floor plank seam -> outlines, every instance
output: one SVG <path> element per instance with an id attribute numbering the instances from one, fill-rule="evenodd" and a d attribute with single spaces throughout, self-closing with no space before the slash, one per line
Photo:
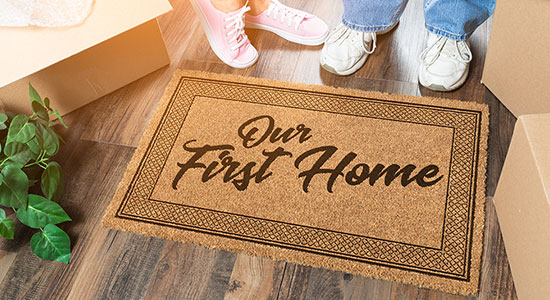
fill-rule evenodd
<path id="1" fill-rule="evenodd" d="M 89 139 L 84 138 L 80 138 L 79 141 L 91 142 L 108 145 L 125 147 L 128 148 L 132 148 L 135 150 L 137 147 L 137 145 L 133 145 L 118 143 L 104 141 Z"/>
<path id="2" fill-rule="evenodd" d="M 281 282 L 280 280 L 278 291 L 276 300 L 279 300 L 280 295 L 282 286 L 288 263 L 289 262 L 284 262 L 283 272 L 282 273 L 281 278 Z"/>

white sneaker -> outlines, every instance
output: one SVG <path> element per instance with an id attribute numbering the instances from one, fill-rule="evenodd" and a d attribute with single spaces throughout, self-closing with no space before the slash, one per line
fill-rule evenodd
<path id="1" fill-rule="evenodd" d="M 321 52 L 320 59 L 320 64 L 325 70 L 338 75 L 349 75 L 355 72 L 364 65 L 369 54 L 372 54 L 376 48 L 376 35 L 385 33 L 390 31 L 395 25 L 383 31 L 377 32 L 363 32 L 350 29 L 341 22 L 329 35 Z"/>
<path id="2" fill-rule="evenodd" d="M 437 91 L 451 91 L 456 89 L 463 85 L 468 75 L 470 62 L 472 58 L 472 54 L 469 47 L 469 41 L 456 41 L 428 32 L 426 47 L 421 54 L 420 59 L 421 61 L 419 73 L 419 81 L 421 85 L 429 89 Z"/>

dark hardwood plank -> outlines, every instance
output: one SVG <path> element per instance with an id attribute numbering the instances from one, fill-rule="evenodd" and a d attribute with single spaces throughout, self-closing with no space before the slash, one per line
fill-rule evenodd
<path id="1" fill-rule="evenodd" d="M 487 186 L 487 196 L 494 196 L 504 161 L 506 157 L 514 128 L 516 119 L 509 111 L 490 91 L 486 89 L 486 94 L 485 98 L 490 110 L 490 116 L 488 150 L 489 154 L 487 160 L 488 167 Z"/>
<path id="2" fill-rule="evenodd" d="M 498 223 L 496 211 L 491 197 L 488 197 L 486 207 L 486 220 L 485 239 L 483 259 L 481 274 L 479 299 L 518 299 L 514 287 L 511 273 L 506 254 L 504 244 Z"/>
<path id="3" fill-rule="evenodd" d="M 243 254 L 238 254 L 234 265 L 229 283 L 229 287 L 225 294 L 224 299 L 229 300 L 244 300 L 267 299 L 277 299 L 285 266 L 285 262 L 281 261 L 275 261 L 271 259 L 251 256 Z"/>
<path id="4" fill-rule="evenodd" d="M 67 212 L 73 218 L 72 222 L 61 224 L 60 227 L 66 230 L 72 240 L 72 255 L 70 264 L 66 265 L 61 263 L 45 261 L 38 258 L 30 251 L 29 238 L 16 240 L 19 248 L 14 262 L 0 285 L 0 299 L 42 299 L 58 297 L 63 298 L 69 293 L 74 279 L 91 247 L 92 238 L 100 226 L 100 220 L 107 203 L 114 193 L 117 184 L 133 151 L 131 148 L 80 141 L 66 144 L 56 160 L 60 162 L 65 173 L 66 190 L 60 202 Z M 20 223 L 17 227 L 23 227 Z"/>
<path id="5" fill-rule="evenodd" d="M 14 219 L 15 228 L 14 229 L 14 239 L 10 240 L 4 238 L 0 238 L 0 251 L 13 252 L 18 252 L 22 247 L 26 247 L 27 245 L 20 241 L 29 241 L 31 237 L 34 232 L 29 228 L 21 224 L 17 219 L 14 212 L 10 209 L 6 209 L 7 216 Z"/>
<path id="6" fill-rule="evenodd" d="M 309 275 L 309 277 L 305 299 L 327 300 L 338 299 L 343 299 L 343 292 L 341 286 L 344 274 L 341 272 L 335 272 L 330 270 L 319 268 L 312 268 L 311 272 Z"/>
<path id="7" fill-rule="evenodd" d="M 286 262 L 281 282 L 279 289 L 278 299 L 294 299 L 301 300 L 305 299 L 307 293 L 307 289 L 312 268 L 312 267 L 302 265 L 294 263 Z"/>
<path id="8" fill-rule="evenodd" d="M 22 247 L 18 252 L 9 269 L 5 275 L 0 285 L 0 299 L 44 299 L 53 298 L 51 292 L 51 286 L 59 284 L 63 271 L 68 267 L 60 263 L 42 261 L 32 253 L 27 241 L 27 247 Z"/>
<path id="9" fill-rule="evenodd" d="M 161 255 L 161 257 L 152 277 L 150 287 L 146 295 L 145 299 L 222 299 L 229 285 L 231 274 L 236 257 L 236 253 L 212 249 L 208 249 L 198 245 L 177 243 L 179 242 L 168 241 Z"/>
<path id="10" fill-rule="evenodd" d="M 215 254 L 217 255 L 212 262 L 215 267 L 210 273 L 204 290 L 199 299 L 221 299 L 225 293 L 225 289 L 227 289 L 229 285 L 229 280 L 234 263 L 235 262 L 236 254 L 228 251 L 215 250 L 220 252 Z"/>
<path id="11" fill-rule="evenodd" d="M 367 279 L 360 276 L 354 276 L 350 274 L 344 274 L 343 279 L 343 291 L 344 299 L 356 300 L 365 299 L 383 299 L 386 297 L 391 297 L 392 293 L 392 283 L 387 281 L 378 280 L 372 279 Z M 409 287 L 404 285 L 399 285 L 399 287 L 405 289 Z"/>
<path id="12" fill-rule="evenodd" d="M 390 299 L 391 293 L 392 283 L 388 281 L 377 280 L 345 273 L 341 272 L 337 272 L 319 268 L 312 268 L 307 288 L 306 299 L 321 299 L 325 300 L 348 299 Z"/>
<path id="13" fill-rule="evenodd" d="M 151 275 L 159 259 L 165 241 L 105 228 L 100 224 L 105 209 L 112 197 L 135 148 L 78 140 L 75 148 L 66 161 L 67 167 L 79 171 L 73 182 L 69 181 L 67 185 L 70 188 L 64 198 L 72 205 L 66 209 L 74 220 L 69 226 L 69 235 L 73 237 L 73 256 L 62 281 L 50 293 L 60 298 L 87 299 L 107 298 L 112 299 L 131 299 L 142 297 L 146 292 Z"/>
<path id="14" fill-rule="evenodd" d="M 14 261 L 16 256 L 16 252 L 12 252 L 1 250 L 0 251 L 0 283 L 4 278 L 5 276 L 8 271 L 12 266 L 13 261 Z"/>
<path id="15" fill-rule="evenodd" d="M 165 241 L 160 239 L 142 236 L 137 234 L 102 228 L 98 228 L 101 232 L 94 241 L 98 242 L 90 246 L 91 252 L 83 263 L 75 279 L 69 295 L 70 299 L 142 299 L 148 290 L 149 284 L 159 260 Z"/>

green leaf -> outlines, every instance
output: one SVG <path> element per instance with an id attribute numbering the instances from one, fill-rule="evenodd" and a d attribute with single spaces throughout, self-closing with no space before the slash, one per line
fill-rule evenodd
<path id="1" fill-rule="evenodd" d="M 8 164 L 4 166 L 1 172 L 3 177 L 3 181 L 0 187 L 0 205 L 8 206 L 15 208 L 26 208 L 28 191 L 29 182 L 26 174 L 19 168 L 14 164 Z"/>
<path id="2" fill-rule="evenodd" d="M 71 221 L 71 219 L 59 204 L 38 195 L 28 194 L 28 209 L 21 209 L 17 210 L 17 216 L 22 223 L 32 228 L 42 228 L 49 224 L 57 224 L 68 221 Z"/>
<path id="3" fill-rule="evenodd" d="M 12 142 L 22 129 L 24 125 L 28 123 L 28 117 L 25 115 L 21 114 L 14 117 L 13 118 L 10 124 L 10 127 L 8 131 L 8 135 L 7 137 L 6 144 Z"/>
<path id="4" fill-rule="evenodd" d="M 2 113 L 0 113 L 0 130 L 6 129 L 7 127 L 8 126 L 4 123 L 8 120 L 8 116 L 6 114 Z"/>
<path id="5" fill-rule="evenodd" d="M 8 239 L 13 239 L 14 237 L 14 222 L 12 219 L 8 218 L 1 220 L 0 223 L 0 235 Z"/>
<path id="6" fill-rule="evenodd" d="M 48 111 L 52 111 L 52 108 L 50 106 L 50 99 L 47 97 L 45 97 L 44 100 L 44 104 Z"/>
<path id="7" fill-rule="evenodd" d="M 26 123 L 18 134 L 15 136 L 14 141 L 20 142 L 22 143 L 26 143 L 32 139 L 36 134 L 37 129 L 35 125 L 31 123 Z"/>
<path id="8" fill-rule="evenodd" d="M 10 165 L 18 169 L 21 169 L 25 166 L 21 164 L 10 160 L 8 160 L 4 162 L 3 170 L 4 169 L 9 165 Z M 0 176 L 4 177 L 5 176 L 0 173 Z M 3 180 L 2 181 L 3 183 Z"/>
<path id="9" fill-rule="evenodd" d="M 43 105 L 44 104 L 39 94 L 33 86 L 29 83 L 29 91 L 30 99 L 33 103 L 35 101 Z"/>
<path id="10" fill-rule="evenodd" d="M 8 239 L 13 239 L 14 235 L 14 223 L 12 219 L 6 218 L 6 214 L 4 210 L 0 208 L 0 235 Z"/>
<path id="11" fill-rule="evenodd" d="M 52 161 L 48 163 L 46 168 L 42 174 L 41 181 L 41 188 L 44 194 L 48 199 L 56 201 L 61 197 L 63 191 L 64 185 L 63 176 L 62 172 L 61 167 L 58 162 Z"/>
<path id="12" fill-rule="evenodd" d="M 48 121 L 49 121 L 49 117 L 47 109 L 41 104 L 38 102 L 34 101 L 33 100 L 31 104 L 33 112 L 35 112 L 38 117 L 43 120 Z"/>
<path id="13" fill-rule="evenodd" d="M 27 164 L 32 158 L 32 154 L 28 146 L 25 144 L 17 142 L 12 142 L 7 144 L 4 149 L 4 153 L 9 160 L 16 163 L 23 165 Z"/>
<path id="14" fill-rule="evenodd" d="M 42 146 L 43 144 L 39 135 L 38 134 L 35 138 L 26 143 L 32 155 L 32 159 L 37 160 L 42 150 Z"/>
<path id="15" fill-rule="evenodd" d="M 8 136 L 5 144 L 11 143 L 9 142 L 15 141 L 25 143 L 31 140 L 35 136 L 36 132 L 36 127 L 33 123 L 28 123 L 28 116 L 21 114 L 16 116 L 15 116 L 10 125 L 8 132 Z"/>
<path id="16" fill-rule="evenodd" d="M 38 123 L 37 126 L 38 131 L 37 134 L 41 138 L 39 141 L 43 142 L 41 146 L 48 156 L 52 156 L 56 154 L 59 150 L 60 142 L 56 133 L 53 129 L 41 123 Z"/>
<path id="17" fill-rule="evenodd" d="M 53 260 L 68 263 L 70 256 L 70 238 L 65 232 L 55 225 L 51 224 L 47 224 L 41 232 L 34 234 L 31 239 L 31 247 L 34 253 L 39 257 L 46 260 Z"/>
<path id="18" fill-rule="evenodd" d="M 60 114 L 57 110 L 54 110 L 54 114 L 55 114 L 62 125 L 66 128 L 68 128 L 68 127 L 64 122 Z"/>

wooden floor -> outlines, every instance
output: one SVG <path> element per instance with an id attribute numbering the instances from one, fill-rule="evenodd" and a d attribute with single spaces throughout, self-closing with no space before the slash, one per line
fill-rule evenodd
<path id="1" fill-rule="evenodd" d="M 318 58 L 321 47 L 306 47 L 290 43 L 266 32 L 248 31 L 251 40 L 261 55 L 255 66 L 244 70 L 231 69 L 220 62 L 211 50 L 188 1 L 173 0 L 174 11 L 159 19 L 172 61 L 171 65 L 155 72 L 68 115 L 66 121 L 71 127 L 63 132 L 67 141 L 58 157 L 66 174 L 66 191 L 62 203 L 74 221 L 60 226 L 69 232 L 73 246 L 70 264 L 42 261 L 32 254 L 28 243 L 33 232 L 16 223 L 16 241 L 0 240 L 0 299 L 276 299 L 462 299 L 467 298 L 407 285 L 290 263 L 211 249 L 191 244 L 185 244 L 102 228 L 101 217 L 119 182 L 143 131 L 174 70 L 178 68 L 195 69 L 281 80 L 411 95 L 443 97 L 485 103 L 491 107 L 487 193 L 493 196 L 511 136 L 515 119 L 480 82 L 489 29 L 484 23 L 471 39 L 474 56 L 469 78 L 464 87 L 453 93 L 430 92 L 417 84 L 418 58 L 424 38 L 422 0 L 411 0 L 397 29 L 379 39 L 376 52 L 359 72 L 349 77 L 338 77 L 319 68 Z M 487 212 L 480 299 L 516 299 L 514 288 L 494 207 L 491 201 L 487 201 Z M 331 27 L 338 23 L 343 10 L 340 0 L 284 0 L 283 2 L 316 14 L 328 22 Z"/>

